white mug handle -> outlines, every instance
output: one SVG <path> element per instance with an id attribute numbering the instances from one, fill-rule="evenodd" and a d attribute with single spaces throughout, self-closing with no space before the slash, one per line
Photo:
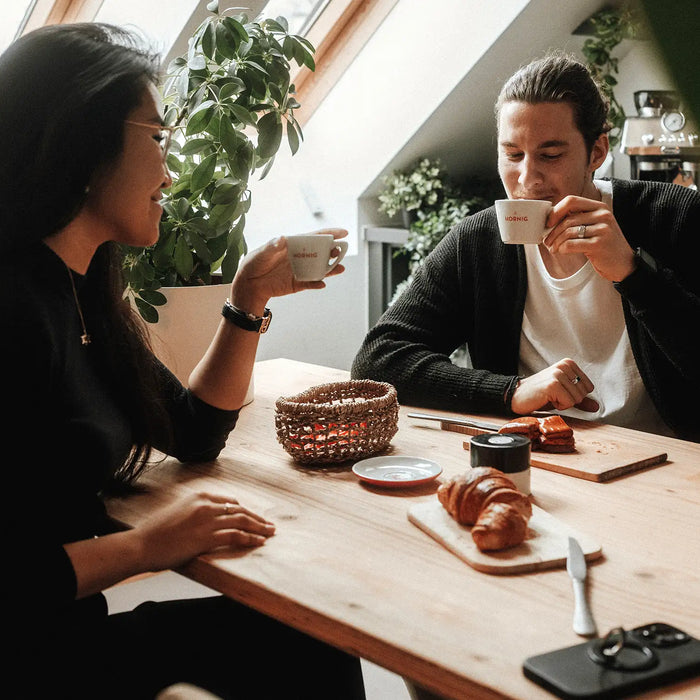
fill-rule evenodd
<path id="1" fill-rule="evenodd" d="M 328 267 L 324 276 L 331 272 L 341 261 L 344 257 L 348 249 L 348 242 L 344 240 L 334 240 L 332 245 L 331 252 L 335 249 L 339 247 L 340 251 L 336 258 L 331 262 L 329 262 Z"/>

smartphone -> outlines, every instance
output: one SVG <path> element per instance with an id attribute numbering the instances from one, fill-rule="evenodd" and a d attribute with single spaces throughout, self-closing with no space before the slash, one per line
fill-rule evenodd
<path id="1" fill-rule="evenodd" d="M 617 639 L 612 631 L 607 637 L 598 639 L 527 658 L 523 664 L 523 675 L 564 700 L 599 700 L 624 697 L 691 677 L 700 675 L 700 641 L 677 628 L 664 623 L 652 623 L 629 630 L 617 630 Z"/>

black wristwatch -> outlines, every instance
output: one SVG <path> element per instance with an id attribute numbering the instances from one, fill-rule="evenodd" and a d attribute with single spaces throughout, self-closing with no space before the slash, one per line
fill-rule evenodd
<path id="1" fill-rule="evenodd" d="M 262 334 L 268 330 L 272 318 L 272 314 L 269 308 L 265 308 L 263 316 L 255 316 L 254 314 L 248 313 L 236 307 L 227 299 L 222 309 L 222 314 L 226 319 L 242 329 Z"/>
<path id="2" fill-rule="evenodd" d="M 645 268 L 652 273 L 656 273 L 658 269 L 657 261 L 646 251 L 642 247 L 637 247 L 634 252 L 634 257 L 637 267 Z"/>

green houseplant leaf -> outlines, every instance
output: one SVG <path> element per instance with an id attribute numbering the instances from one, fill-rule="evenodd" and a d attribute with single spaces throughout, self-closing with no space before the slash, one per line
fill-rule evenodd
<path id="1" fill-rule="evenodd" d="M 166 124 L 177 127 L 166 163 L 174 182 L 164 193 L 159 240 L 147 250 L 124 248 L 125 297 L 132 301 L 146 322 L 158 322 L 158 307 L 166 302 L 166 296 L 158 290 L 164 287 L 210 284 L 218 275 L 225 284 L 234 278 L 240 259 L 247 251 L 244 235 L 246 215 L 252 205 L 248 181 L 257 170 L 263 178 L 272 166 L 285 132 L 291 153 L 296 153 L 304 136 L 293 112 L 299 108 L 291 81 L 291 62 L 314 69 L 314 46 L 302 37 L 289 34 L 286 18 L 250 20 L 246 14 L 236 14 L 241 8 L 220 9 L 218 0 L 207 4 L 210 13 L 192 35 L 186 54 L 171 61 L 163 88 Z"/>
<path id="2" fill-rule="evenodd" d="M 590 17 L 588 22 L 592 28 L 594 36 L 585 40 L 582 49 L 588 68 L 600 84 L 610 103 L 609 120 L 612 126 L 609 136 L 611 149 L 619 144 L 626 116 L 623 108 L 615 94 L 614 89 L 618 82 L 615 76 L 619 70 L 619 59 L 612 53 L 624 39 L 633 39 L 647 32 L 642 17 L 635 7 L 625 2 L 620 8 L 603 8 Z"/>
<path id="3" fill-rule="evenodd" d="M 406 226 L 408 230 L 407 242 L 395 252 L 396 256 L 407 256 L 408 277 L 396 287 L 391 304 L 412 280 L 414 275 L 430 253 L 451 229 L 469 214 L 475 213 L 491 205 L 496 199 L 504 195 L 499 179 L 472 179 L 457 183 L 446 173 L 439 159 L 421 157 L 407 170 L 395 170 L 383 178 L 384 187 L 378 195 L 378 211 L 393 217 L 404 210 L 413 214 Z"/>

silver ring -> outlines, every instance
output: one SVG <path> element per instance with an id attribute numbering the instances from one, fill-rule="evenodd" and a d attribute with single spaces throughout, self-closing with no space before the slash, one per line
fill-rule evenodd
<path id="1" fill-rule="evenodd" d="M 580 239 L 585 237 L 587 226 L 582 224 L 583 225 L 579 225 L 577 232 L 577 237 Z"/>
<path id="2" fill-rule="evenodd" d="M 574 379 L 571 380 L 571 383 L 575 385 L 579 383 L 581 381 L 581 377 L 578 375 L 576 375 Z"/>
<path id="3" fill-rule="evenodd" d="M 232 512 L 233 506 L 231 503 L 226 503 L 225 506 L 224 514 L 227 515 L 228 515 Z"/>

